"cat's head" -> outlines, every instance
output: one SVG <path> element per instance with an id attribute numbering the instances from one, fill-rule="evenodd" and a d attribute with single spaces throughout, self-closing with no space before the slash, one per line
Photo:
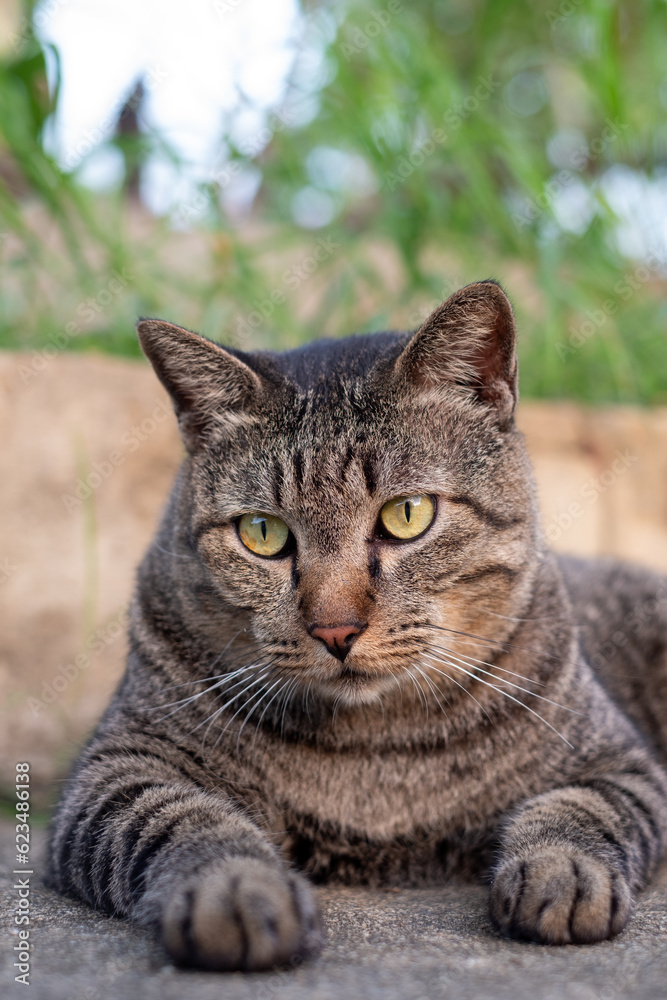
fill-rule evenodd
<path id="1" fill-rule="evenodd" d="M 180 603 L 213 647 L 248 640 L 260 662 L 270 664 L 271 677 L 292 679 L 295 689 L 350 704 L 367 702 L 395 690 L 426 685 L 437 673 L 457 683 L 475 660 L 488 660 L 490 645 L 507 635 L 507 621 L 525 608 L 538 555 L 534 494 L 523 442 L 512 421 L 517 393 L 515 326 L 511 306 L 498 284 L 480 281 L 453 294 L 414 334 L 390 333 L 319 342 L 279 354 L 240 352 L 160 320 L 141 320 L 138 329 L 142 346 L 173 401 L 188 454 L 163 540 L 174 553 L 188 551 L 187 573 L 177 558 L 162 564 Z"/>

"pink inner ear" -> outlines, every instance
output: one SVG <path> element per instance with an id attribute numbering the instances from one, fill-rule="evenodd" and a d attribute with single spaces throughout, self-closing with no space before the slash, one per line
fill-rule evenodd
<path id="1" fill-rule="evenodd" d="M 475 283 L 457 291 L 430 316 L 409 342 L 397 363 L 397 372 L 418 386 L 457 385 L 467 387 L 482 401 L 495 406 L 502 424 L 510 418 L 517 398 L 517 364 L 515 352 L 515 325 L 510 303 L 501 288 L 493 281 Z"/>
<path id="2" fill-rule="evenodd" d="M 231 416 L 230 424 L 237 424 L 249 419 L 249 412 L 261 391 L 260 377 L 243 362 L 220 345 L 196 333 L 160 320 L 147 319 L 140 321 L 137 328 L 143 350 L 151 362 L 158 377 L 171 396 L 186 446 L 191 452 L 198 448 L 207 434 L 225 427 L 225 421 Z"/>
<path id="3" fill-rule="evenodd" d="M 479 374 L 479 396 L 489 402 L 495 402 L 498 397 L 504 395 L 500 383 L 504 383 L 516 399 L 516 394 L 517 362 L 516 364 L 514 326 L 512 317 L 507 315 L 503 309 L 493 311 L 489 310 L 488 319 L 488 331 L 483 337 L 470 359 L 471 364 Z"/>

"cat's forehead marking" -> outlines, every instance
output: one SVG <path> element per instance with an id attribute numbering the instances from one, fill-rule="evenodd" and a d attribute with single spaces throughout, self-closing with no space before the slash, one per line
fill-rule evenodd
<path id="1" fill-rule="evenodd" d="M 458 462 L 455 425 L 439 411 L 437 419 L 412 399 L 388 397 L 366 382 L 332 372 L 328 380 L 322 379 L 286 400 L 277 398 L 269 403 L 261 423 L 239 439 L 238 462 L 221 462 L 217 508 L 226 516 L 236 516 L 242 511 L 261 510 L 282 518 L 318 551 L 341 551 L 356 537 L 370 536 L 381 506 L 393 497 L 405 494 L 451 492 Z"/>

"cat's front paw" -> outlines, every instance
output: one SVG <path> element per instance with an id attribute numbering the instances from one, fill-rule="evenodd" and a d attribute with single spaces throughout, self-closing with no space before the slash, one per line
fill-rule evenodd
<path id="1" fill-rule="evenodd" d="M 177 964 L 213 970 L 261 970 L 311 957 L 319 952 L 322 944 L 322 934 L 318 910 L 311 887 L 303 877 L 257 859 L 235 858 L 221 863 L 182 886 L 168 901 L 162 921 L 163 942 L 170 956 Z"/>
<path id="2" fill-rule="evenodd" d="M 570 845 L 558 845 L 539 849 L 501 861 L 492 886 L 490 902 L 491 919 L 497 928 L 508 936 L 550 944 L 591 943 L 614 936 L 623 929 L 631 913 L 632 895 L 624 877 L 613 870 L 611 864 Z"/>

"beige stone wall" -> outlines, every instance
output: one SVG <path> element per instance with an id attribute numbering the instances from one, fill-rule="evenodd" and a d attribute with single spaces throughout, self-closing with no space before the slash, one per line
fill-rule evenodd
<path id="1" fill-rule="evenodd" d="M 536 473 L 544 531 L 554 549 L 585 555 L 611 554 L 667 572 L 667 407 L 649 410 L 632 407 L 590 408 L 567 403 L 526 402 L 520 405 L 518 423 L 525 435 Z"/>
<path id="2" fill-rule="evenodd" d="M 104 708 L 121 674 L 126 650 L 123 608 L 132 590 L 134 569 L 151 536 L 180 457 L 180 444 L 168 399 L 147 365 L 71 353 L 54 358 L 36 373 L 33 356 L 0 355 L 0 718 L 0 779 L 8 780 L 15 762 L 25 758 L 32 763 L 33 785 L 55 795 L 45 784 L 64 770 L 76 747 Z M 97 487 L 81 500 L 76 496 L 77 481 L 89 478 Z"/>
<path id="3" fill-rule="evenodd" d="M 0 777 L 8 783 L 16 761 L 28 759 L 32 764 L 34 786 L 43 798 L 56 794 L 55 781 L 105 706 L 122 672 L 125 653 L 124 609 L 132 589 L 134 569 L 151 536 L 182 453 L 168 401 L 147 364 L 87 355 L 66 354 L 50 359 L 29 355 L 0 354 L 0 653 Z M 626 408 L 591 410 L 568 404 L 522 403 L 519 416 L 536 468 L 545 528 L 555 548 L 587 554 L 614 553 L 667 571 L 667 410 L 648 411 Z"/>

